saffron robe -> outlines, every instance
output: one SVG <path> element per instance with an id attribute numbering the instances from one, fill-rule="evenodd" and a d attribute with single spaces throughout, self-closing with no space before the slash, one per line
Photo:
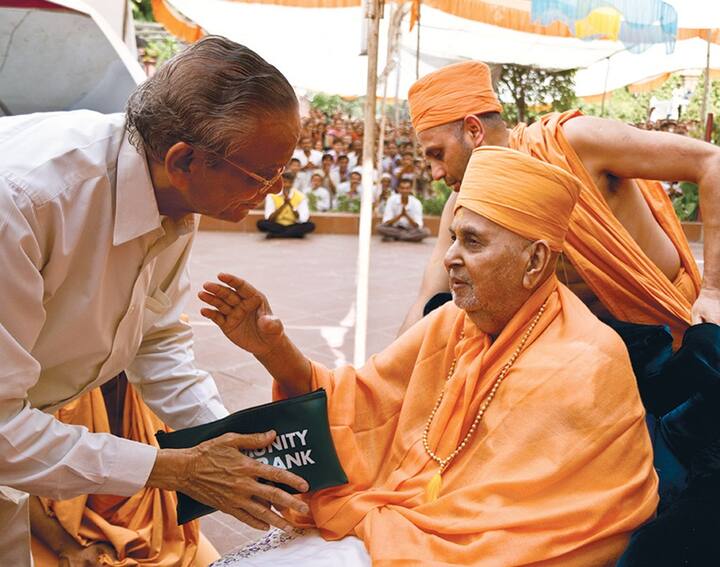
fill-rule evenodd
<path id="1" fill-rule="evenodd" d="M 200 534 L 197 520 L 178 527 L 176 514 L 177 498 L 176 493 L 152 488 L 146 488 L 129 498 L 102 494 L 93 494 L 60 501 L 44 498 L 39 498 L 47 513 L 55 518 L 75 540 L 85 545 L 97 542 L 108 542 L 115 550 L 119 561 L 102 563 L 116 567 L 204 567 L 219 557 L 217 552 Z M 131 385 L 127 384 L 122 419 L 122 437 L 156 446 L 155 432 L 166 427 L 148 408 Z M 60 409 L 55 416 L 64 423 L 86 426 L 93 433 L 110 433 L 107 410 L 101 389 L 96 388 Z M 33 554 L 37 567 L 53 567 L 57 565 L 58 558 L 46 547 L 33 538 Z"/>
<path id="2" fill-rule="evenodd" d="M 554 565 L 586 567 L 612 562 L 621 554 L 632 531 L 653 516 L 657 503 L 657 480 L 642 406 L 626 350 L 619 336 L 599 321 L 580 300 L 552 276 L 532 296 L 494 341 L 475 326 L 463 311 L 450 302 L 424 318 L 359 370 L 346 365 L 333 371 L 313 362 L 312 387 L 327 389 L 331 432 L 349 483 L 306 496 L 311 510 L 309 517 L 287 512 L 289 518 L 300 527 L 317 526 L 325 539 L 339 539 L 352 533 L 363 540 L 375 566 L 424 565 Z M 422 440 L 424 426 L 444 386 L 447 390 L 429 431 L 429 446 L 442 458 L 451 453 L 461 442 L 495 380 L 546 298 L 548 305 L 524 349 L 512 367 L 467 446 L 445 470 L 439 499 L 427 503 L 424 489 L 439 467 L 424 450 Z M 454 358 L 458 358 L 454 374 L 446 384 L 446 378 Z M 276 383 L 275 398 L 284 395 Z"/>

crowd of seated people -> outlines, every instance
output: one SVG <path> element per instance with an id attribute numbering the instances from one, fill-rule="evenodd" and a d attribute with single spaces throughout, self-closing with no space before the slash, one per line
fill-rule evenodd
<path id="1" fill-rule="evenodd" d="M 308 205 L 311 212 L 344 211 L 359 211 L 362 185 L 363 124 L 359 121 L 346 119 L 339 115 L 328 116 L 313 108 L 303 122 L 303 130 L 296 149 L 288 165 L 288 170 L 295 174 L 293 188 L 308 197 Z M 375 164 L 373 176 L 373 211 L 376 216 L 382 217 L 389 199 L 396 194 L 402 180 L 410 181 L 411 193 L 414 197 L 413 208 L 418 204 L 422 214 L 422 199 L 431 194 L 431 173 L 424 160 L 417 156 L 412 142 L 413 136 L 409 122 L 402 122 L 396 126 L 387 129 L 381 164 Z"/>

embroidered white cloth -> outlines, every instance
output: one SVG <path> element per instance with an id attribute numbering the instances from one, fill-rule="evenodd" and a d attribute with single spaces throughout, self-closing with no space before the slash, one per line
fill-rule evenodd
<path id="1" fill-rule="evenodd" d="M 223 557 L 211 565 L 211 567 L 326 567 L 371 567 L 371 561 L 362 541 L 358 537 L 350 536 L 337 541 L 327 541 L 322 538 L 317 530 L 294 530 L 290 534 L 274 528 L 261 539 Z"/>

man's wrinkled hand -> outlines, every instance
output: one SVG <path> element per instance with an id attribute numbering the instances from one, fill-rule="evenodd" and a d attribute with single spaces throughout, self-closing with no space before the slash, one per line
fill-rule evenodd
<path id="1" fill-rule="evenodd" d="M 720 289 L 701 288 L 700 293 L 692 308 L 692 324 L 708 323 L 712 323 L 720 325 Z"/>
<path id="2" fill-rule="evenodd" d="M 245 281 L 230 274 L 219 274 L 218 279 L 223 283 L 207 282 L 203 285 L 204 290 L 199 293 L 197 297 L 215 309 L 201 308 L 201 314 L 214 322 L 233 343 L 254 355 L 262 355 L 269 352 L 280 343 L 284 335 L 283 323 L 273 315 L 266 297 Z"/>
<path id="3" fill-rule="evenodd" d="M 204 442 L 193 448 L 180 450 L 164 449 L 160 451 L 148 482 L 148 486 L 179 491 L 202 503 L 229 514 L 255 529 L 266 530 L 272 525 L 288 531 L 293 525 L 272 510 L 273 505 L 279 509 L 291 509 L 303 514 L 310 513 L 306 502 L 267 482 L 284 484 L 300 492 L 305 492 L 310 488 L 304 479 L 283 469 L 264 464 L 241 453 L 241 449 L 260 449 L 269 446 L 277 436 L 273 430 L 265 433 L 249 434 L 228 433 L 217 438 Z"/>
<path id="4" fill-rule="evenodd" d="M 307 505 L 301 500 L 274 486 L 261 482 L 260 479 L 290 486 L 303 493 L 309 488 L 304 479 L 285 470 L 261 463 L 241 453 L 239 449 L 259 449 L 269 446 L 275 438 L 275 432 L 246 435 L 229 433 L 194 447 L 187 477 L 192 480 L 182 491 L 193 498 L 234 516 L 255 529 L 268 530 L 270 525 L 289 531 L 293 525 L 271 510 L 271 506 L 292 509 L 304 514 L 309 512 Z"/>

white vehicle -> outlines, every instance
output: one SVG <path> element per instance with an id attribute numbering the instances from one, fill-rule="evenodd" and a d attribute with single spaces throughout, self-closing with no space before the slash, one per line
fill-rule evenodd
<path id="1" fill-rule="evenodd" d="M 0 116 L 16 115 L 35 112 L 86 109 L 107 113 L 123 111 L 128 95 L 145 76 L 133 53 L 122 41 L 104 18 L 86 3 L 73 0 L 34 1 L 0 0 Z"/>

